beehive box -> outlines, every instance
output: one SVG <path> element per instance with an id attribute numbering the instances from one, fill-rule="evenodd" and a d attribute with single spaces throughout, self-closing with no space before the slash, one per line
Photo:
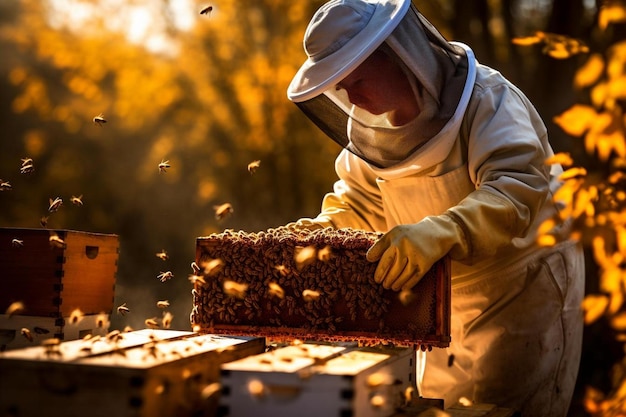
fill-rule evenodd
<path id="1" fill-rule="evenodd" d="M 285 226 L 263 232 L 251 233 L 230 231 L 197 238 L 196 262 L 200 269 L 194 283 L 192 323 L 209 332 L 233 334 L 262 335 L 282 342 L 295 339 L 325 341 L 357 341 L 364 345 L 390 343 L 428 348 L 448 346 L 450 341 L 450 264 L 447 258 L 437 262 L 411 291 L 398 292 L 385 289 L 374 281 L 373 276 L 377 264 L 365 260 L 366 252 L 381 235 L 349 229 L 306 231 L 290 231 Z"/>
<path id="2" fill-rule="evenodd" d="M 264 351 L 265 341 L 261 338 L 221 336 L 169 330 L 142 330 L 128 333 L 109 333 L 108 337 L 72 341 L 50 346 L 41 346 L 9 351 L 0 354 L 0 414 L 27 416 L 44 415 L 54 417 L 108 417 L 211 416 L 215 414 L 219 392 L 205 399 L 202 393 L 207 386 L 218 382 L 220 364 Z"/>
<path id="3" fill-rule="evenodd" d="M 21 314 L 32 316 L 61 318 L 70 316 L 72 311 L 78 308 L 86 315 L 105 313 L 110 315 L 113 308 L 114 290 L 117 268 L 119 245 L 118 236 L 111 234 L 101 234 L 67 230 L 8 228 L 0 228 L 0 270 L 2 274 L 2 291 L 0 291 L 0 312 L 5 312 L 11 303 L 19 301 L 24 304 L 25 310 Z"/>
<path id="4" fill-rule="evenodd" d="M 104 336 L 108 331 L 110 323 L 110 319 L 108 314 L 101 314 L 97 315 L 88 315 L 81 318 L 77 323 L 71 324 L 70 317 L 58 318 L 16 315 L 11 317 L 7 315 L 0 315 L 0 352 L 9 349 L 14 349 L 38 345 L 44 340 L 51 338 L 56 338 L 67 341 L 70 340 L 81 339 L 87 335 L 94 335 Z M 26 328 L 27 334 L 22 330 Z"/>
<path id="5" fill-rule="evenodd" d="M 391 416 L 415 396 L 414 360 L 415 352 L 412 348 L 357 347 L 305 343 L 286 347 L 222 365 L 222 391 L 218 416 L 242 417 L 247 416 L 283 416 L 316 417 L 320 416 L 383 417 Z"/>

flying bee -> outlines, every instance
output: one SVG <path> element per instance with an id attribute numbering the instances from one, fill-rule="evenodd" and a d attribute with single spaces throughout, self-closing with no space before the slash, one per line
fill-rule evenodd
<path id="1" fill-rule="evenodd" d="M 308 289 L 304 289 L 302 293 L 302 297 L 304 301 L 309 302 L 314 301 L 319 299 L 320 295 L 321 294 L 317 291 Z"/>
<path id="2" fill-rule="evenodd" d="M 168 300 L 164 300 L 160 301 L 157 301 L 157 307 L 162 309 L 166 308 L 170 306 L 170 304 Z"/>
<path id="3" fill-rule="evenodd" d="M 99 113 L 98 115 L 93 118 L 93 123 L 98 126 L 101 127 L 106 123 L 107 123 L 107 121 L 104 117 L 104 115 L 103 113 Z"/>
<path id="4" fill-rule="evenodd" d="M 11 243 L 13 247 L 23 247 L 24 243 L 23 240 L 22 240 L 15 238 L 13 238 Z"/>
<path id="5" fill-rule="evenodd" d="M 248 284 L 243 283 L 239 283 L 230 280 L 226 280 L 223 284 L 223 289 L 225 293 L 229 296 L 242 299 L 245 298 L 248 287 Z"/>
<path id="6" fill-rule="evenodd" d="M 210 384 L 205 386 L 202 390 L 200 396 L 201 394 L 202 399 L 206 400 L 218 393 L 221 392 L 222 387 L 220 383 L 218 382 L 214 382 Z"/>
<path id="7" fill-rule="evenodd" d="M 47 334 L 51 332 L 47 329 L 40 327 L 34 327 L 33 330 L 36 334 L 42 335 L 43 334 Z"/>
<path id="8" fill-rule="evenodd" d="M 10 304 L 5 313 L 10 319 L 12 316 L 21 314 L 25 309 L 25 307 L 23 303 L 18 301 L 19 302 L 14 302 Z"/>
<path id="9" fill-rule="evenodd" d="M 274 282 L 271 282 L 267 285 L 269 286 L 269 290 L 268 292 L 273 296 L 283 299 L 285 295 L 285 292 L 283 288 L 278 284 Z"/>
<path id="10" fill-rule="evenodd" d="M 44 228 L 46 228 L 48 224 L 48 221 L 49 217 L 47 216 L 42 216 L 40 219 L 40 225 Z"/>
<path id="11" fill-rule="evenodd" d="M 66 244 L 64 240 L 60 237 L 59 237 L 57 233 L 53 232 L 50 233 L 49 241 L 50 245 L 55 248 L 65 248 Z"/>
<path id="12" fill-rule="evenodd" d="M 174 277 L 173 273 L 170 271 L 162 272 L 161 270 L 160 274 L 157 275 L 157 277 L 161 282 L 165 282 L 169 280 Z"/>
<path id="13" fill-rule="evenodd" d="M 213 11 L 213 6 L 206 6 L 208 7 L 204 7 L 200 12 L 201 15 L 206 15 L 210 16 L 212 9 Z"/>
<path id="14" fill-rule="evenodd" d="M 62 206 L 63 202 L 63 200 L 59 197 L 57 197 L 53 200 L 51 197 L 49 200 L 49 206 L 48 211 L 51 213 L 58 211 L 58 209 Z"/>
<path id="15" fill-rule="evenodd" d="M 166 251 L 164 249 L 160 252 L 156 253 L 156 257 L 164 261 L 168 260 L 169 258 L 169 257 Z"/>
<path id="16" fill-rule="evenodd" d="M 77 308 L 72 311 L 69 318 L 69 323 L 73 325 L 77 324 L 78 323 L 83 319 L 84 315 L 84 314 L 81 310 Z"/>
<path id="17" fill-rule="evenodd" d="M 150 319 L 146 319 L 144 323 L 145 323 L 146 326 L 152 329 L 157 329 L 160 327 L 156 318 L 148 318 Z"/>
<path id="18" fill-rule="evenodd" d="M 221 270 L 224 265 L 224 263 L 221 259 L 217 258 L 216 259 L 212 259 L 208 261 L 204 262 L 201 263 L 203 268 L 204 272 L 205 275 L 212 276 L 216 274 Z"/>
<path id="19" fill-rule="evenodd" d="M 124 303 L 116 308 L 118 313 L 119 314 L 123 316 L 126 314 L 130 312 L 130 310 L 126 305 L 126 303 Z"/>
<path id="20" fill-rule="evenodd" d="M 173 319 L 173 315 L 169 312 L 164 312 L 162 320 L 162 327 L 165 329 L 169 329 L 171 325 Z"/>
<path id="21" fill-rule="evenodd" d="M 250 162 L 247 167 L 247 168 L 250 173 L 250 174 L 254 174 L 256 171 L 260 166 L 261 161 L 260 160 L 256 160 L 251 162 Z"/>
<path id="22" fill-rule="evenodd" d="M 235 211 L 230 203 L 225 203 L 223 204 L 214 206 L 215 214 L 215 218 L 218 220 L 222 220 L 230 215 Z"/>
<path id="23" fill-rule="evenodd" d="M 33 172 L 34 172 L 34 166 L 33 161 L 32 159 L 27 157 L 28 158 L 23 158 L 21 159 L 22 163 L 20 169 L 20 173 L 23 174 L 29 174 Z"/>
<path id="24" fill-rule="evenodd" d="M 160 164 L 159 162 L 158 168 L 160 173 L 164 173 L 168 171 L 166 170 L 172 166 L 169 164 L 169 160 L 162 160 Z"/>
<path id="25" fill-rule="evenodd" d="M 0 191 L 8 191 L 12 190 L 12 187 L 9 181 L 5 181 L 0 179 Z"/>
<path id="26" fill-rule="evenodd" d="M 203 277 L 199 275 L 191 274 L 188 278 L 191 283 L 193 284 L 198 283 L 202 285 L 206 285 L 206 282 Z"/>
<path id="27" fill-rule="evenodd" d="M 317 259 L 317 250 L 313 244 L 309 246 L 305 247 L 296 246 L 294 249 L 294 260 L 296 264 L 297 269 L 300 270 L 313 262 Z"/>
<path id="28" fill-rule="evenodd" d="M 82 199 L 83 195 L 77 196 L 79 197 L 73 196 L 69 199 L 71 203 L 78 206 L 82 206 L 83 204 L 83 203 Z"/>

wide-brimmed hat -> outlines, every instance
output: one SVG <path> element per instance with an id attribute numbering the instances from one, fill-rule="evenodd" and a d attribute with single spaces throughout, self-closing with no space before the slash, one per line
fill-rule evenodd
<path id="1" fill-rule="evenodd" d="M 357 67 L 393 32 L 408 10 L 412 0 L 331 0 L 318 9 L 305 31 L 303 43 L 308 58 L 300 68 L 290 83 L 287 93 L 289 99 L 295 102 L 306 101 L 320 94 L 329 87 L 337 83 Z"/>

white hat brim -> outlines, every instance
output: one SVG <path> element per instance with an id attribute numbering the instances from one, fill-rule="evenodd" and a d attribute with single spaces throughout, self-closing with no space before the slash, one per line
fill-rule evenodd
<path id="1" fill-rule="evenodd" d="M 376 50 L 393 31 L 404 17 L 410 6 L 412 0 L 384 0 L 376 3 L 374 12 L 371 19 L 363 29 L 335 52 L 315 62 L 309 58 L 303 64 L 292 79 L 287 91 L 288 98 L 294 102 L 302 102 L 313 98 L 321 94 L 328 88 L 336 84 L 361 64 L 370 54 Z"/>

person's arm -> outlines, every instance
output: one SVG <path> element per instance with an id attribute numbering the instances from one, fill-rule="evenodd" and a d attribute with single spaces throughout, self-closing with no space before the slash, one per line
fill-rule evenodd
<path id="1" fill-rule="evenodd" d="M 530 103 L 513 86 L 503 83 L 477 91 L 466 116 L 470 118 L 468 149 L 468 166 L 471 178 L 478 188 L 458 204 L 440 215 L 427 217 L 418 223 L 394 227 L 373 246 L 368 253 L 369 261 L 379 261 L 374 279 L 385 287 L 396 290 L 413 287 L 436 261 L 449 254 L 455 260 L 470 264 L 496 254 L 499 249 L 510 244 L 514 238 L 525 236 L 538 213 L 548 197 L 550 179 L 549 168 L 543 162 L 551 153 L 543 124 Z"/>
<path id="2" fill-rule="evenodd" d="M 294 227 L 316 228 L 321 227 L 346 228 L 346 227 L 374 231 L 386 230 L 386 224 L 382 207 L 382 198 L 375 181 L 376 177 L 368 168 L 364 162 L 345 149 L 338 157 L 335 164 L 335 168 L 339 179 L 335 182 L 333 192 L 326 194 L 323 200 L 320 214 L 313 219 L 305 218 L 293 223 Z"/>

